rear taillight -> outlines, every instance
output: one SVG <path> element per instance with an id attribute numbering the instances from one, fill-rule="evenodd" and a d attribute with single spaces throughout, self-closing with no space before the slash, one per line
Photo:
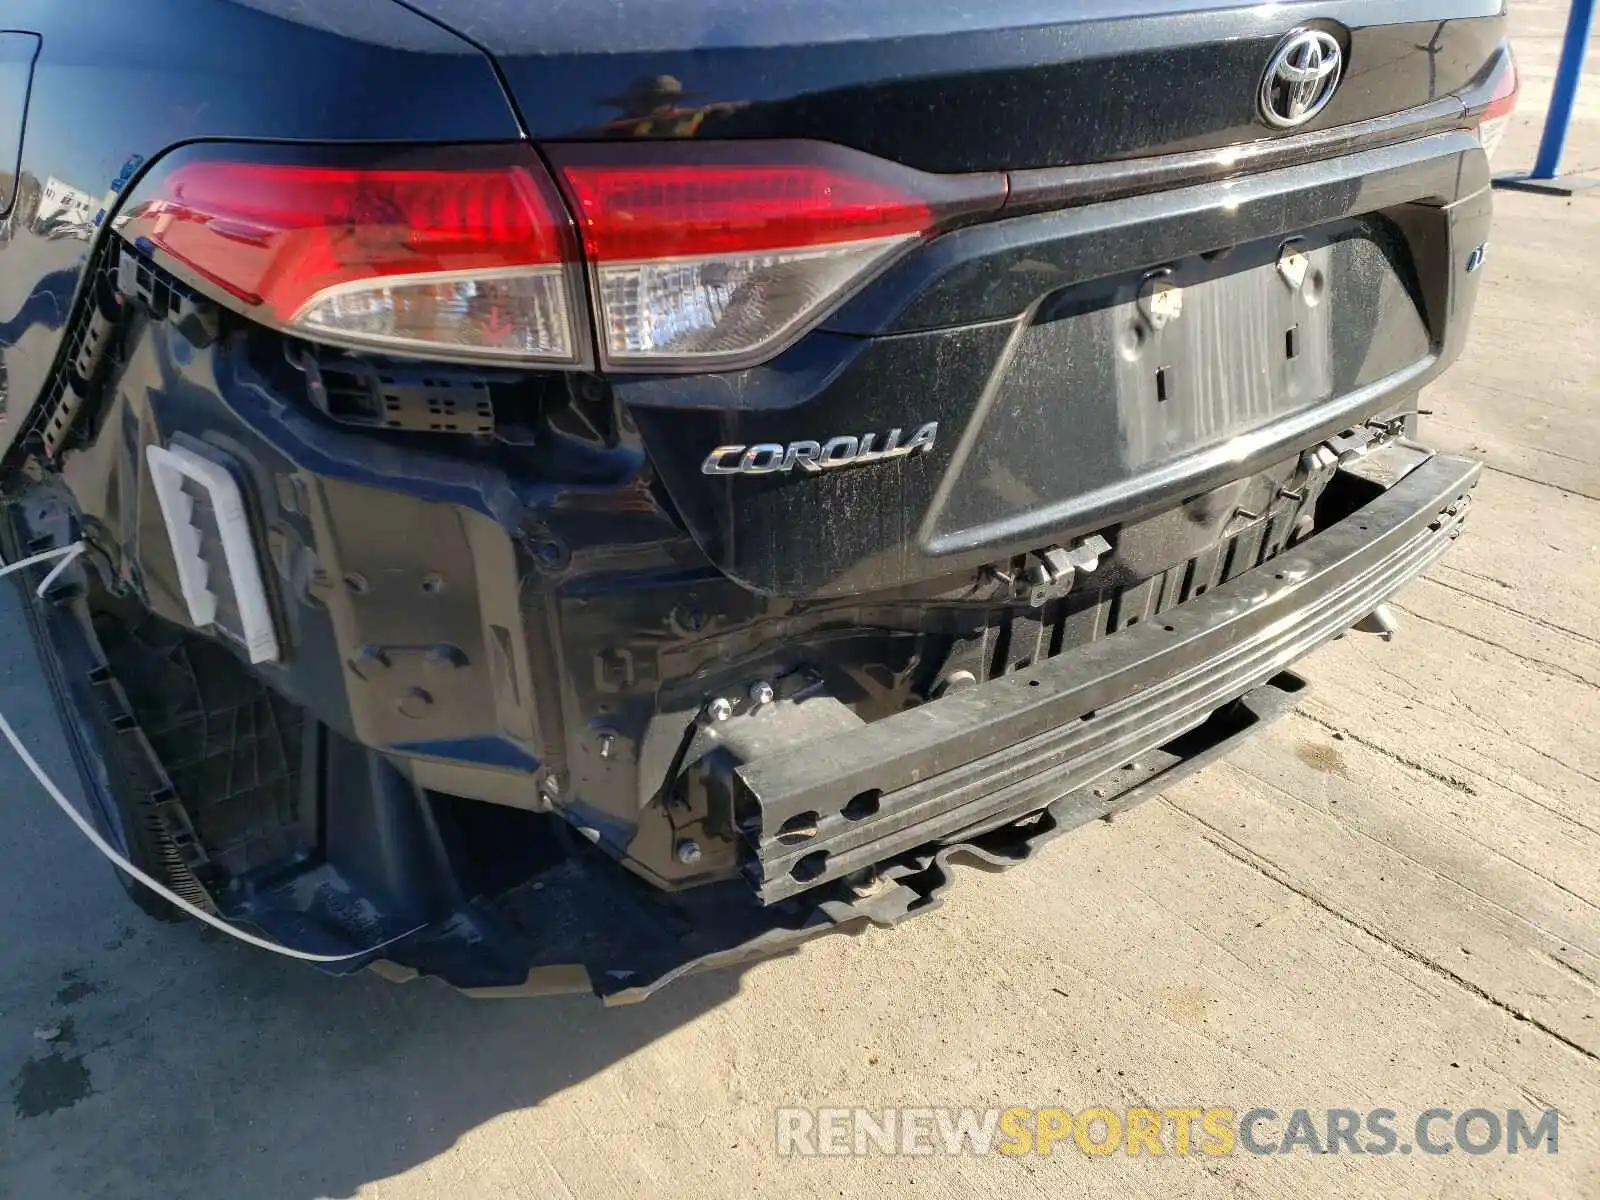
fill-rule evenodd
<path id="1" fill-rule="evenodd" d="M 1520 82 L 1514 58 L 1508 52 L 1505 67 L 1497 80 L 1488 105 L 1479 118 L 1478 135 L 1487 156 L 1492 158 L 1506 131 L 1518 97 Z"/>
<path id="2" fill-rule="evenodd" d="M 194 147 L 175 155 L 142 183 L 115 224 L 125 238 L 175 265 L 265 323 L 320 340 L 413 354 L 567 364 L 586 360 L 585 276 L 603 365 L 636 370 L 730 367 L 765 359 L 815 324 L 898 253 L 964 214 L 1000 208 L 1007 190 L 1004 175 L 942 176 L 923 174 L 847 149 L 814 142 L 563 145 L 549 148 L 561 191 L 530 148 L 518 146 L 374 157 L 372 165 L 289 150 Z"/>
<path id="3" fill-rule="evenodd" d="M 238 159 L 236 148 L 223 157 L 205 149 L 186 155 L 142 187 L 117 225 L 123 236 L 146 250 L 161 251 L 272 324 L 314 337 L 417 353 L 561 363 L 576 361 L 579 347 L 569 280 L 576 249 L 569 217 L 532 152 L 452 153 L 447 161 L 370 168 Z"/>
<path id="4" fill-rule="evenodd" d="M 957 214 L 1000 207 L 1006 191 L 1003 176 L 945 177 L 927 175 L 842 148 L 814 143 L 666 144 L 650 146 L 555 146 L 549 152 L 579 226 L 593 283 L 602 354 L 609 364 L 729 364 L 759 359 L 817 320 L 891 258 Z"/>

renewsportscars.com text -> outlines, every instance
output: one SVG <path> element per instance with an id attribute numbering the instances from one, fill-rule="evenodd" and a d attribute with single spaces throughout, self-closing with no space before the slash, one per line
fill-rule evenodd
<path id="1" fill-rule="evenodd" d="M 1284 1155 L 1297 1153 L 1366 1155 L 1558 1153 L 1559 1111 L 1430 1108 L 1408 1115 L 1391 1108 L 1285 1109 L 1182 1105 L 1161 1108 L 1061 1107 L 956 1108 L 944 1107 L 785 1107 L 775 1111 L 776 1152 L 792 1156 L 911 1155 L 1047 1155 L 1059 1153 L 1150 1155 Z"/>

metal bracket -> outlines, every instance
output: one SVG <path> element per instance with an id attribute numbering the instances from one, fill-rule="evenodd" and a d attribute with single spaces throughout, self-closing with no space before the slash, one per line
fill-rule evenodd
<path id="1" fill-rule="evenodd" d="M 1053 547 L 1032 553 L 1017 586 L 1018 594 L 1033 607 L 1039 607 L 1070 592 L 1079 573 L 1091 573 L 1097 568 L 1101 557 L 1110 551 L 1109 541 L 1097 534 L 1085 539 L 1072 548 Z"/>
<path id="2" fill-rule="evenodd" d="M 1324 447 L 1333 454 L 1342 465 L 1389 441 L 1404 435 L 1405 419 L 1403 415 L 1381 420 L 1369 420 L 1360 426 L 1349 429 L 1324 441 L 1318 449 L 1318 454 Z"/>

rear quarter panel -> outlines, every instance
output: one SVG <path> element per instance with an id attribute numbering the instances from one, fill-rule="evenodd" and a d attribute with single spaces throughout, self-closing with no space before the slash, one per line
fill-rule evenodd
<path id="1" fill-rule="evenodd" d="M 9 453 L 52 375 L 81 282 L 118 199 L 146 166 L 175 145 L 206 139 L 433 142 L 517 139 L 519 127 L 489 62 L 474 47 L 390 0 L 326 0 L 315 5 L 275 0 L 9 0 L 0 9 L 0 37 L 21 54 L 33 38 L 5 39 L 7 31 L 38 38 L 24 126 L 0 103 L 0 124 L 21 135 L 20 160 L 0 161 L 0 173 L 15 168 L 15 199 L 0 218 L 0 453 Z M 8 146 L 8 130 L 0 127 L 0 159 Z"/>

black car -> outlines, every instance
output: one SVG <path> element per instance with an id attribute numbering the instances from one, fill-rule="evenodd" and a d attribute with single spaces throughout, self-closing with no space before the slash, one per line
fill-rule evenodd
<path id="1" fill-rule="evenodd" d="M 1458 536 L 1479 468 L 1418 441 L 1418 391 L 1461 353 L 1490 231 L 1489 155 L 1517 93 L 1501 0 L 1340 0 L 1291 4 L 909 0 L 615 0 L 590 7 L 539 0 L 8 0 L 0 11 L 0 537 L 72 743 L 93 833 L 153 915 L 196 916 L 336 970 L 428 973 L 483 995 L 583 989 L 632 1000 L 685 971 L 775 953 L 829 929 L 891 924 L 941 902 L 955 861 L 1006 867 L 1061 830 L 1129 806 L 1224 752 L 1298 700 L 1294 659 L 1352 627 L 1385 628 L 1384 601 Z"/>

